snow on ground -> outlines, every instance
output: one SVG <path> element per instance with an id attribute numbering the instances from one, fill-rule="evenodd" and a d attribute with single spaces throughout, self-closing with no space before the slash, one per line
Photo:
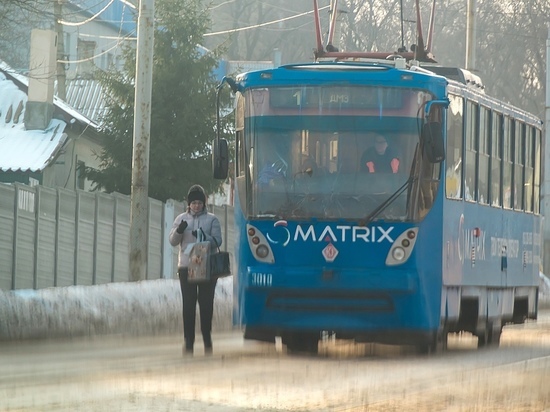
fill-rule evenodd
<path id="1" fill-rule="evenodd" d="M 146 281 L 121 283 L 112 283 L 94 286 L 75 286 L 32 290 L 0 291 L 0 341 L 5 340 L 43 338 L 56 338 L 108 334 L 149 335 L 183 332 L 181 291 L 178 279 L 162 279 Z M 217 284 L 214 307 L 213 331 L 229 330 L 232 326 L 232 278 L 220 278 Z"/>
<path id="2" fill-rule="evenodd" d="M 108 334 L 144 335 L 182 333 L 182 313 L 179 280 L 167 279 L 122 283 L 115 283 L 93 286 L 75 286 L 32 290 L 0 291 L 0 341 L 39 338 L 60 338 Z M 216 291 L 214 307 L 213 331 L 231 330 L 232 326 L 233 284 L 232 277 L 219 279 Z M 540 273 L 539 305 L 550 306 L 550 279 Z"/>

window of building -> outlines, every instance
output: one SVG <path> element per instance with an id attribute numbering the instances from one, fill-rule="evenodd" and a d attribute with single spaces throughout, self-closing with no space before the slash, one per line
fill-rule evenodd
<path id="1" fill-rule="evenodd" d="M 96 47 L 96 42 L 83 40 L 79 38 L 77 44 L 77 60 L 79 61 L 78 66 L 77 72 L 79 76 L 85 78 L 89 78 L 93 75 L 94 67 L 94 58 Z"/>
<path id="2" fill-rule="evenodd" d="M 86 166 L 84 161 L 78 160 L 77 159 L 76 178 L 76 188 L 79 189 L 84 190 L 85 188 L 85 182 L 84 171 Z"/>
<path id="3" fill-rule="evenodd" d="M 114 56 L 112 53 L 108 53 L 104 51 L 102 51 L 101 58 L 101 69 L 106 71 L 110 69 L 113 66 L 114 62 Z"/>

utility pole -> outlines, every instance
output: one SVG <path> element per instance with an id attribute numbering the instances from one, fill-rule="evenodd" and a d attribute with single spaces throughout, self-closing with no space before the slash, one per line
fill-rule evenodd
<path id="1" fill-rule="evenodd" d="M 146 279 L 147 275 L 148 214 L 149 210 L 148 195 L 149 160 L 152 89 L 152 72 L 154 37 L 154 0 L 140 0 L 138 22 L 135 91 L 134 124 L 132 171 L 130 233 L 130 280 L 135 281 Z"/>
<path id="2" fill-rule="evenodd" d="M 62 5 L 64 0 L 55 0 L 54 3 L 55 30 L 57 34 L 57 96 L 61 99 L 65 101 L 66 99 L 66 80 L 65 63 L 61 62 L 65 59 L 63 27 L 60 22 L 62 18 Z"/>

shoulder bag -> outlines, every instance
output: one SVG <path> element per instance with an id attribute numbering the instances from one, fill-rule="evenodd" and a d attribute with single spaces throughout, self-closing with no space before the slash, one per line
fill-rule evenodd
<path id="1" fill-rule="evenodd" d="M 229 252 L 221 251 L 214 237 L 214 241 L 218 250 L 210 255 L 210 273 L 211 277 L 216 278 L 229 276 L 231 275 L 230 266 L 230 259 Z"/>

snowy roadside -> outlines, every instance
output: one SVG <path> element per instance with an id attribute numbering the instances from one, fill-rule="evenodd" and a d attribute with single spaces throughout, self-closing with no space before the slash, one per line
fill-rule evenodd
<path id="1" fill-rule="evenodd" d="M 76 286 L 35 290 L 0 291 L 0 340 L 43 339 L 112 334 L 144 335 L 181 333 L 183 329 L 182 325 L 181 294 L 178 280 L 153 280 L 139 282 L 115 283 L 93 286 Z M 213 327 L 214 331 L 226 331 L 232 329 L 233 282 L 231 278 L 219 279 L 215 297 Z M 550 278 L 540 274 L 539 307 L 550 307 Z"/>
<path id="2" fill-rule="evenodd" d="M 75 286 L 34 290 L 0 291 L 0 341 L 5 340 L 59 338 L 109 334 L 144 335 L 183 333 L 181 294 L 179 280 L 160 280 L 120 283 L 112 283 L 94 286 Z M 232 326 L 232 291 L 233 283 L 231 278 L 221 278 L 216 289 L 213 327 L 215 331 L 231 330 Z"/>

